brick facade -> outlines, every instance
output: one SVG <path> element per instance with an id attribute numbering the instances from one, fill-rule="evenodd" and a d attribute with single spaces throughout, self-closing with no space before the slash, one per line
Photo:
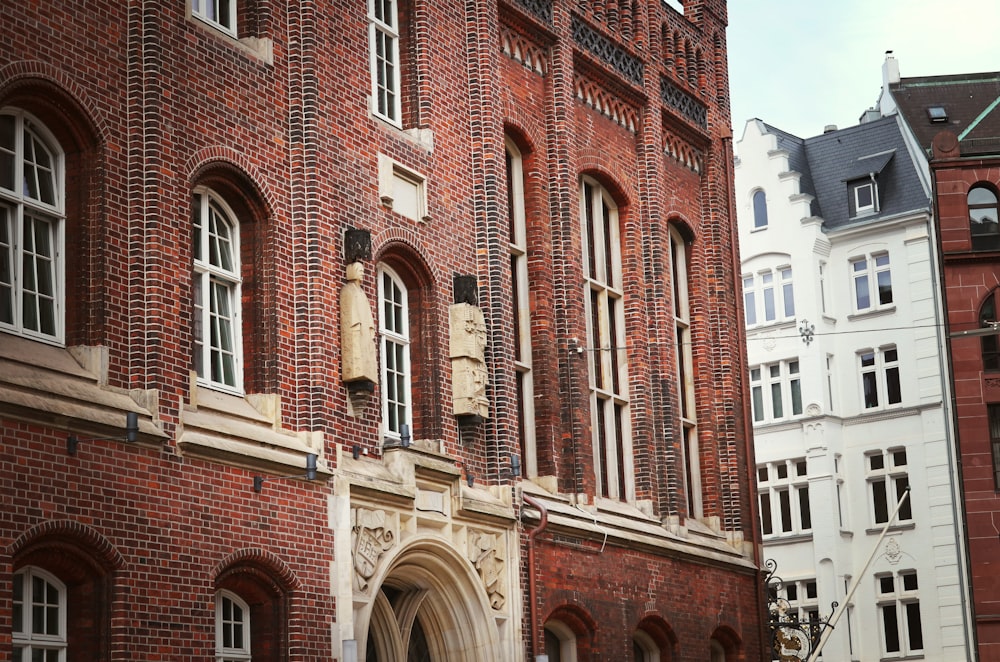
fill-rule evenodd
<path id="1" fill-rule="evenodd" d="M 365 2 L 239 2 L 234 36 L 193 15 L 189 3 L 52 2 L 7 8 L 0 19 L 8 44 L 0 56 L 0 108 L 61 150 L 64 302 L 64 333 L 43 340 L 5 326 L 0 348 L 0 660 L 12 659 L 13 575 L 33 568 L 65 587 L 68 659 L 211 659 L 216 649 L 215 595 L 230 590 L 249 605 L 254 660 L 344 660 L 355 641 L 361 657 L 393 659 L 420 630 L 429 659 L 529 660 L 555 644 L 585 660 L 628 660 L 637 649 L 676 660 L 761 660 L 763 603 L 758 572 L 740 318 L 723 0 L 687 1 L 684 17 L 662 2 L 400 1 L 400 126 L 374 115 Z M 591 415 L 580 189 L 584 175 L 601 185 L 617 207 L 627 361 L 628 499 L 602 498 L 591 438 Z M 378 385 L 367 401 L 341 382 L 340 298 L 345 278 L 344 235 L 349 227 L 368 231 L 372 244 L 361 287 L 370 302 L 379 301 L 379 266 L 391 267 L 408 293 L 413 445 L 387 445 Z M 238 221 L 241 379 L 235 388 L 210 387 L 193 375 L 192 198 L 210 190 Z M 537 465 L 532 475 L 513 476 L 511 459 L 519 448 L 504 136 L 516 144 L 523 161 Z M 485 324 L 489 418 L 469 422 L 454 417 L 448 316 L 456 275 L 474 275 Z M 686 494 L 670 248 L 670 226 L 687 242 L 693 392 L 695 396 L 697 507 Z M 407 218 L 393 172 L 393 163 L 425 186 L 425 214 Z M 138 444 L 120 442 L 126 411 L 139 413 Z M 318 456 L 318 481 L 278 478 L 302 473 L 310 455 Z M 411 605 L 415 621 L 397 622 L 400 605 Z M 66 435 L 88 439 L 67 456 Z M 13 186 L 2 204 L 19 210 Z M 259 494 L 252 489 L 254 475 L 268 478 Z"/>
<path id="2" fill-rule="evenodd" d="M 976 185 L 1000 186 L 1000 163 L 995 156 L 964 156 L 959 159 L 957 154 L 936 154 L 931 164 L 935 185 L 943 269 L 943 282 L 948 321 L 953 337 L 950 344 L 955 415 L 961 459 L 961 472 L 972 595 L 979 660 L 1000 660 L 1000 613 L 997 602 L 1000 580 L 993 568 L 997 542 L 994 515 L 1000 507 L 994 470 L 997 462 L 991 444 L 989 407 L 1000 405 L 1000 390 L 996 372 L 984 367 L 982 338 L 978 336 L 961 336 L 962 331 L 980 328 L 980 311 L 986 299 L 997 291 L 997 253 L 993 251 L 973 251 L 967 197 L 969 190 Z"/>

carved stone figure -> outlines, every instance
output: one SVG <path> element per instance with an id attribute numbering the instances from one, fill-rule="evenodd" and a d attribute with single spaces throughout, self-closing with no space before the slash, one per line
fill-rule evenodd
<path id="1" fill-rule="evenodd" d="M 477 570 L 489 597 L 491 606 L 495 609 L 502 609 L 505 603 L 504 581 L 505 561 L 500 545 L 500 535 L 475 531 L 471 531 L 469 539 L 469 551 L 470 559 Z"/>
<path id="2" fill-rule="evenodd" d="M 352 544 L 355 586 L 359 590 L 367 593 L 369 589 L 369 580 L 374 575 L 383 554 L 394 546 L 396 538 L 385 511 L 357 508 L 352 510 Z"/>
<path id="3" fill-rule="evenodd" d="M 450 353 L 452 364 L 454 412 L 457 417 L 465 417 L 488 418 L 489 404 L 486 392 L 488 378 L 485 361 L 486 331 L 485 319 L 481 310 L 476 306 L 466 303 L 457 303 L 450 306 Z"/>
<path id="4" fill-rule="evenodd" d="M 371 391 L 379 378 L 377 360 L 376 329 L 369 301 L 361 286 L 364 275 L 364 265 L 358 261 L 346 266 L 346 281 L 341 292 L 342 380 L 349 385 L 368 386 Z"/>

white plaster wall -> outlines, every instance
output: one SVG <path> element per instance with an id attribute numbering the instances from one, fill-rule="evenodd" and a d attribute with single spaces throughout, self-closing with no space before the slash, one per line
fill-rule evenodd
<path id="1" fill-rule="evenodd" d="M 881 647 L 874 574 L 913 568 L 918 574 L 925 660 L 967 660 L 952 483 L 953 476 L 942 377 L 940 316 L 936 301 L 929 214 L 924 212 L 824 234 L 821 219 L 809 217 L 809 196 L 799 195 L 799 175 L 788 172 L 788 154 L 776 150 L 776 141 L 758 120 L 750 120 L 738 145 L 735 187 L 741 256 L 745 274 L 773 261 L 792 265 L 796 314 L 794 322 L 748 329 L 748 359 L 751 366 L 799 357 L 804 414 L 791 420 L 758 425 L 753 429 L 757 465 L 784 459 L 807 457 L 813 535 L 765 538 L 765 557 L 778 561 L 778 574 L 787 581 L 817 578 L 821 613 L 829 614 L 831 601 L 844 602 L 845 584 L 864 566 L 881 530 L 874 522 L 866 478 L 865 452 L 898 447 L 906 448 L 914 523 L 892 528 L 852 600 L 849 643 L 846 617 L 839 623 L 824 652 L 825 660 L 880 660 Z M 863 409 L 857 351 L 892 344 L 898 347 L 903 403 L 875 410 Z M 894 304 L 892 311 L 857 315 L 852 310 L 853 287 L 848 259 L 880 249 L 889 251 Z M 752 193 L 760 187 L 767 193 L 769 227 L 753 231 Z M 816 328 L 811 343 L 804 343 L 797 328 L 805 319 Z M 832 356 L 833 407 L 827 389 L 827 356 Z M 819 278 L 819 262 L 826 262 L 824 311 Z M 891 558 L 885 554 L 890 538 L 900 552 Z M 838 508 L 837 483 L 842 484 Z"/>

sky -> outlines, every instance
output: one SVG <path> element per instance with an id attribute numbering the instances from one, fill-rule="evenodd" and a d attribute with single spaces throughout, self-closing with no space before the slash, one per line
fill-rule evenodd
<path id="1" fill-rule="evenodd" d="M 887 50 L 892 50 L 903 78 L 1000 70 L 1000 0 L 728 0 L 728 50 L 732 117 L 735 140 L 740 141 L 747 120 L 755 117 L 803 139 L 821 134 L 828 124 L 843 128 L 856 125 L 861 114 L 876 103 L 882 86 L 882 67 Z"/>

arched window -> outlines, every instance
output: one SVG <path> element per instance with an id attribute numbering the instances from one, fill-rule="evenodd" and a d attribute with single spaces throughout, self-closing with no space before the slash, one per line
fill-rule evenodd
<path id="1" fill-rule="evenodd" d="M 194 365 L 200 382 L 204 385 L 240 393 L 243 387 L 241 321 L 241 281 L 239 235 L 239 226 L 235 220 L 235 215 L 222 199 L 210 190 L 202 189 L 195 193 L 193 219 L 194 293 Z"/>
<path id="2" fill-rule="evenodd" d="M 216 640 L 216 661 L 221 662 L 243 662 L 251 660 L 251 635 L 250 608 L 245 601 L 233 592 L 225 590 L 221 590 L 216 593 L 215 606 Z"/>
<path id="3" fill-rule="evenodd" d="M 1000 337 L 994 334 L 982 336 L 981 341 L 983 365 L 984 370 L 993 371 L 1000 370 Z M 995 298 L 997 291 L 993 291 L 986 299 L 980 309 L 979 318 L 980 326 L 986 328 L 997 324 L 997 319 Z"/>
<path id="4" fill-rule="evenodd" d="M 64 229 L 63 153 L 44 126 L 22 111 L 4 110 L 0 115 L 0 329 L 40 340 L 62 343 L 64 337 Z"/>
<path id="5" fill-rule="evenodd" d="M 506 142 L 507 207 L 509 235 L 510 269 L 514 314 L 515 373 L 517 402 L 518 437 L 526 476 L 531 477 L 537 475 L 537 463 L 535 443 L 534 391 L 532 367 L 531 316 L 529 290 L 526 219 L 525 208 L 523 161 L 520 151 L 509 138 Z"/>
<path id="6" fill-rule="evenodd" d="M 764 228 L 768 226 L 768 220 L 766 196 L 764 190 L 757 190 L 753 196 L 753 205 L 754 229 Z"/>
<path id="7" fill-rule="evenodd" d="M 1000 226 L 998 226 L 998 199 L 996 194 L 992 189 L 982 185 L 977 185 L 970 189 L 967 198 L 971 234 L 972 250 L 1000 250 Z"/>
<path id="8" fill-rule="evenodd" d="M 546 622 L 544 629 L 544 637 L 545 653 L 548 657 L 549 662 L 575 662 L 577 656 L 576 635 L 570 627 L 560 621 L 553 621 Z"/>
<path id="9" fill-rule="evenodd" d="M 411 402 L 412 374 L 410 360 L 410 335 L 408 290 L 400 276 L 388 266 L 380 264 L 378 271 L 379 319 L 381 370 L 381 395 L 383 432 L 387 439 L 401 441 L 404 431 L 412 431 L 412 407 Z"/>
<path id="10" fill-rule="evenodd" d="M 588 357 L 592 432 L 598 495 L 625 501 L 632 491 L 631 438 L 628 408 L 628 375 L 618 210 L 609 192 L 596 181 L 586 177 L 581 180 L 580 211 L 583 237 Z"/>
<path id="11" fill-rule="evenodd" d="M 672 225 L 669 233 L 673 291 L 672 295 L 675 340 L 677 344 L 677 389 L 683 438 L 683 456 L 688 516 L 698 517 L 702 516 L 701 476 L 696 414 L 693 359 L 688 281 L 689 266 L 688 243 Z"/>
<path id="12" fill-rule="evenodd" d="M 67 611 L 66 588 L 58 579 L 37 567 L 29 566 L 14 574 L 13 593 L 13 646 L 16 659 L 49 662 L 65 662 L 67 653 Z"/>

